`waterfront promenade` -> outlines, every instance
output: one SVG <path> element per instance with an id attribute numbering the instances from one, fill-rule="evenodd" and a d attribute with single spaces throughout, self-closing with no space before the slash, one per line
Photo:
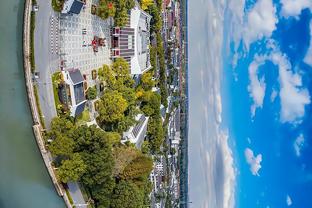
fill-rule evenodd
<path id="1" fill-rule="evenodd" d="M 24 19 L 23 43 L 24 64 L 24 68 L 26 83 L 27 92 L 30 108 L 32 115 L 34 125 L 33 127 L 34 135 L 36 139 L 37 143 L 43 159 L 48 171 L 52 181 L 59 195 L 63 197 L 65 203 L 68 208 L 72 207 L 63 187 L 58 182 L 51 163 L 51 157 L 49 153 L 46 149 L 42 135 L 42 130 L 43 130 L 41 122 L 40 123 L 39 112 L 37 106 L 35 97 L 34 88 L 30 63 L 30 24 L 31 18 L 32 0 L 25 0 Z"/>

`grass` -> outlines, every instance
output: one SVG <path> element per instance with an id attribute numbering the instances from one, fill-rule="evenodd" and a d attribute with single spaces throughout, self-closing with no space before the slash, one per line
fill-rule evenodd
<path id="1" fill-rule="evenodd" d="M 30 59 L 31 71 L 34 72 L 35 70 L 35 65 L 34 48 L 34 39 L 35 23 L 35 12 L 32 11 L 31 13 L 30 26 Z"/>
<path id="2" fill-rule="evenodd" d="M 62 80 L 62 76 L 61 72 L 55 72 L 52 76 L 53 91 L 54 97 L 55 106 L 58 114 L 59 112 L 59 111 L 62 107 L 62 105 L 59 98 L 58 93 L 58 86 L 61 80 Z"/>
<path id="3" fill-rule="evenodd" d="M 90 115 L 89 110 L 86 109 L 82 112 L 83 113 L 76 118 L 77 119 L 76 121 L 77 125 L 82 125 L 90 121 Z"/>
<path id="4" fill-rule="evenodd" d="M 39 115 L 40 122 L 43 128 L 45 128 L 45 121 L 44 121 L 40 105 L 38 90 L 37 86 L 34 86 L 34 91 L 36 102 L 37 107 Z"/>
<path id="5" fill-rule="evenodd" d="M 66 194 L 68 198 L 71 205 L 73 205 L 73 203 L 74 203 L 72 198 L 67 188 L 65 189 L 66 193 Z M 73 207 L 75 207 L 74 205 Z"/>

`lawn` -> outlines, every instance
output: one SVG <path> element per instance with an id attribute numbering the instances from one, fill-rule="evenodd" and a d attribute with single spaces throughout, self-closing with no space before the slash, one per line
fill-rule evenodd
<path id="1" fill-rule="evenodd" d="M 53 91 L 55 104 L 57 112 L 59 115 L 59 111 L 62 110 L 62 105 L 59 98 L 58 93 L 58 87 L 60 83 L 62 80 L 62 76 L 61 72 L 57 72 L 53 74 L 52 77 Z"/>
<path id="2" fill-rule="evenodd" d="M 88 122 L 90 122 L 90 113 L 88 109 L 86 109 L 81 113 L 82 114 L 77 117 L 77 121 L 76 121 L 78 125 L 83 125 L 87 123 Z"/>

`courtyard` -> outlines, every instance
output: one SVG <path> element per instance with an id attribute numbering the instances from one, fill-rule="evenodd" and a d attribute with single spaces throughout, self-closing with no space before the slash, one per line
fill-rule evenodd
<path id="1" fill-rule="evenodd" d="M 94 85 L 92 78 L 92 70 L 97 69 L 103 66 L 103 64 L 111 64 L 110 54 L 111 42 L 110 32 L 112 21 L 109 19 L 104 20 L 95 15 L 91 15 L 91 8 L 92 4 L 97 4 L 96 0 L 86 1 L 86 4 L 79 15 L 60 15 L 60 46 L 59 50 L 60 60 L 60 68 L 63 70 L 74 69 L 79 69 L 88 83 L 88 85 Z"/>

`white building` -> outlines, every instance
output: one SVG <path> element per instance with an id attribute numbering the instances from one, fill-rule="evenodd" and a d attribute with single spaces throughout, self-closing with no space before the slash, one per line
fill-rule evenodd
<path id="1" fill-rule="evenodd" d="M 132 75 L 142 74 L 152 68 L 150 61 L 150 52 L 149 48 L 150 42 L 149 40 L 150 36 L 150 24 L 151 16 L 137 6 L 130 10 L 130 18 L 128 24 L 124 27 L 121 28 L 117 27 L 113 28 L 112 39 L 112 58 L 115 59 L 119 57 L 123 58 L 128 62 L 130 67 L 130 71 Z"/>
<path id="2" fill-rule="evenodd" d="M 121 141 L 123 143 L 127 141 L 128 141 L 135 144 L 137 148 L 141 148 L 141 146 L 143 142 L 146 135 L 148 121 L 149 117 L 146 117 L 142 114 L 138 114 L 135 119 L 137 122 L 138 123 L 134 126 L 130 127 L 128 131 L 123 133 L 123 137 Z"/>
<path id="3" fill-rule="evenodd" d="M 65 84 L 62 88 L 60 97 L 63 103 L 67 105 L 69 107 L 71 114 L 71 116 L 77 116 L 81 114 L 84 110 L 85 104 L 86 104 L 86 100 L 84 90 L 84 79 L 79 70 L 78 69 L 75 69 L 67 71 L 62 71 L 63 77 Z"/>

